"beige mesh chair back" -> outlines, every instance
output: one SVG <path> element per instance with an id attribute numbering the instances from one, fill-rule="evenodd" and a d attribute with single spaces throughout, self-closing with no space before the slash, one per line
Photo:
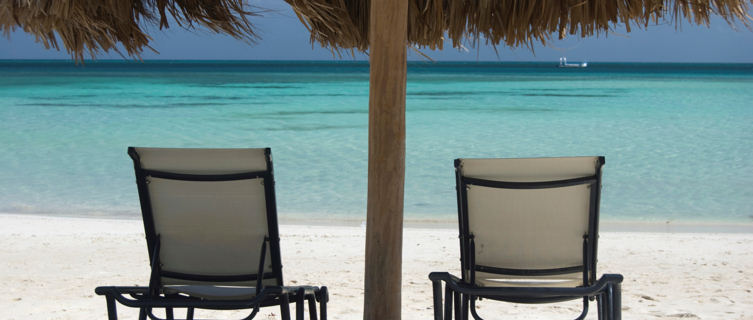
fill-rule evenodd
<path id="1" fill-rule="evenodd" d="M 229 286 L 255 286 L 260 277 L 265 285 L 282 285 L 277 224 L 271 164 L 268 160 L 270 149 L 182 149 L 160 148 L 131 148 L 129 152 L 135 164 L 148 247 L 151 255 L 158 255 L 159 267 L 157 280 L 161 286 L 194 285 L 206 283 L 215 284 L 220 282 Z M 271 250 L 263 250 L 268 245 Z"/>
<path id="2" fill-rule="evenodd" d="M 604 158 L 594 157 L 572 157 L 568 158 L 499 159 L 459 159 L 456 169 L 460 185 L 458 198 L 461 202 L 463 231 L 466 236 L 464 248 L 468 257 L 464 276 L 478 286 L 518 286 L 523 285 L 577 287 L 594 281 L 595 269 L 595 247 L 598 213 L 600 170 Z M 584 269 L 588 277 L 584 280 Z"/>
<path id="3" fill-rule="evenodd" d="M 279 305 L 284 319 L 289 319 L 288 300 L 295 299 L 298 304 L 297 317 L 302 319 L 303 299 L 309 299 L 310 316 L 316 317 L 314 301 L 319 300 L 321 304 L 322 318 L 326 318 L 326 288 L 304 286 L 283 287 L 282 271 L 273 172 L 270 149 L 204 149 L 144 148 L 130 147 L 128 153 L 133 159 L 148 249 L 152 268 L 148 291 L 124 287 L 99 287 L 96 292 L 108 296 L 108 310 L 112 299 L 129 306 L 142 308 L 142 316 L 155 317 L 150 310 L 154 307 L 167 307 L 170 319 L 173 307 L 186 307 L 191 319 L 194 308 L 217 309 L 235 309 L 254 308 L 248 318 L 252 318 L 262 306 Z M 136 299 L 124 299 L 123 294 L 129 294 Z"/>
<path id="4" fill-rule="evenodd" d="M 554 302 L 584 298 L 584 309 L 580 317 L 585 317 L 588 304 L 588 295 L 570 294 L 566 289 L 592 287 L 596 282 L 596 260 L 601 179 L 601 169 L 604 163 L 604 157 L 567 157 L 563 158 L 484 159 L 459 159 L 455 161 L 456 173 L 462 274 L 460 282 L 489 294 L 463 295 L 463 305 L 476 317 L 475 304 L 478 297 L 520 303 L 535 303 Z M 539 290 L 538 294 L 530 294 L 520 288 Z"/>

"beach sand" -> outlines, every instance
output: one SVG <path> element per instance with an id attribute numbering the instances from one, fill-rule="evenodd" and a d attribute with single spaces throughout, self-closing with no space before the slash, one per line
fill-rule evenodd
<path id="1" fill-rule="evenodd" d="M 106 319 L 105 299 L 94 294 L 94 287 L 102 285 L 146 285 L 149 277 L 148 260 L 141 221 L 0 214 L 0 267 L 4 292 L 0 297 L 0 319 Z M 622 273 L 625 278 L 623 285 L 623 318 L 628 319 L 753 319 L 753 233 L 693 233 L 605 231 L 600 234 L 599 253 L 599 273 Z M 284 278 L 287 285 L 325 285 L 330 289 L 329 319 L 360 319 L 363 306 L 364 228 L 356 226 L 311 226 L 287 224 L 280 226 Z M 457 232 L 454 228 L 429 228 L 409 227 L 404 230 L 403 261 L 403 319 L 430 319 L 432 315 L 431 284 L 426 275 L 432 271 L 449 271 L 458 275 L 459 260 Z M 573 319 L 580 310 L 580 301 L 549 305 L 522 305 L 483 301 L 479 305 L 478 313 L 489 318 L 526 319 Z M 256 319 L 279 319 L 279 308 L 266 308 Z M 133 309 L 119 307 L 124 319 L 136 318 Z M 596 319 L 595 302 L 587 319 Z"/>

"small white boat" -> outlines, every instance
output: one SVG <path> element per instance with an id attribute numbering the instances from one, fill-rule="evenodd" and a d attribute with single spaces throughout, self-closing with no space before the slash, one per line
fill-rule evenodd
<path id="1" fill-rule="evenodd" d="M 566 57 L 561 57 L 559 63 L 558 67 L 563 68 L 585 68 L 588 66 L 587 62 L 575 63 L 568 63 Z"/>

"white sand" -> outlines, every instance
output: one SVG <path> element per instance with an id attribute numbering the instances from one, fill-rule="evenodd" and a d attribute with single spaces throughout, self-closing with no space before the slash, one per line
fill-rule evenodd
<path id="1" fill-rule="evenodd" d="M 104 319 L 106 314 L 104 298 L 94 294 L 94 287 L 101 285 L 146 285 L 149 277 L 148 260 L 141 221 L 50 217 L 0 214 L 0 268 L 3 292 L 0 296 L 0 319 Z M 599 252 L 599 272 L 621 273 L 626 277 L 623 286 L 623 318 L 628 319 L 682 318 L 697 319 L 753 319 L 753 233 L 689 233 L 601 232 Z M 360 319 L 363 306 L 364 229 L 360 227 L 282 225 L 281 240 L 285 282 L 290 285 L 300 284 L 327 285 L 330 290 L 329 314 L 331 319 Z M 426 275 L 432 271 L 448 271 L 457 274 L 459 262 L 457 231 L 453 229 L 406 228 L 404 232 L 403 291 L 403 319 L 430 319 L 432 315 L 431 284 Z M 535 306 L 482 301 L 479 313 L 490 318 L 527 319 L 574 318 L 580 307 L 580 302 Z M 279 309 L 267 308 L 256 319 L 279 319 Z M 120 307 L 124 319 L 133 318 L 133 311 Z M 593 303 L 588 319 L 596 319 Z"/>

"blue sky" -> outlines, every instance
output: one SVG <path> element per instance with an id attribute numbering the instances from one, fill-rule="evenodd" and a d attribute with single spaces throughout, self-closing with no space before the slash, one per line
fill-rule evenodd
<path id="1" fill-rule="evenodd" d="M 538 44 L 534 47 L 534 54 L 526 48 L 512 49 L 499 45 L 497 54 L 491 46 L 483 45 L 475 48 L 467 43 L 468 51 L 455 49 L 448 44 L 443 51 L 421 50 L 433 59 L 439 61 L 456 60 L 477 61 L 557 61 L 560 56 L 567 56 L 570 61 L 665 62 L 740 62 L 753 63 L 753 31 L 740 24 L 731 27 L 722 18 L 714 18 L 709 27 L 692 25 L 684 20 L 679 29 L 669 24 L 651 25 L 644 31 L 634 27 L 632 33 L 626 33 L 624 26 L 617 26 L 611 34 L 583 39 L 572 37 L 561 41 L 557 40 L 545 46 Z M 218 35 L 202 29 L 188 31 L 177 27 L 150 33 L 154 39 L 151 44 L 160 54 L 147 51 L 142 55 L 143 59 L 278 60 L 327 60 L 340 59 L 332 55 L 330 51 L 310 42 L 308 32 L 288 6 L 281 0 L 258 0 L 254 4 L 272 10 L 252 19 L 261 38 L 256 44 L 251 45 L 224 35 Z M 71 59 L 65 51 L 47 50 L 31 36 L 17 29 L 8 38 L 0 36 L 0 59 Z M 97 59 L 121 59 L 117 53 L 100 54 Z M 409 60 L 425 60 L 419 55 L 409 51 Z M 361 60 L 368 59 L 364 54 L 358 54 L 354 59 Z M 352 60 L 349 55 L 341 59 Z"/>

